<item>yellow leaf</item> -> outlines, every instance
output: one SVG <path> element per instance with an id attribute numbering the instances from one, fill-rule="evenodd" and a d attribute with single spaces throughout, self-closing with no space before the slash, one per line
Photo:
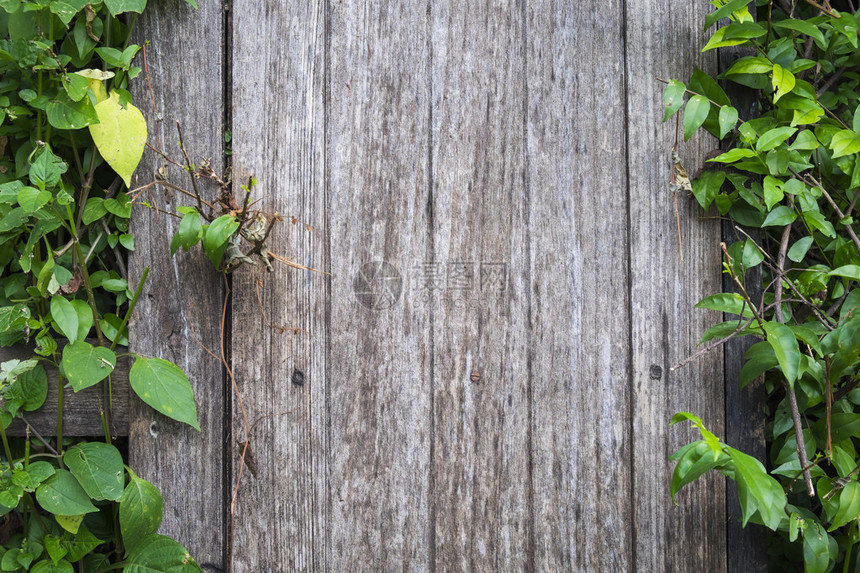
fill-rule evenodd
<path id="1" fill-rule="evenodd" d="M 120 104 L 120 95 L 112 90 L 110 97 L 94 106 L 99 120 L 99 124 L 89 125 L 90 132 L 99 152 L 106 161 L 123 180 L 127 186 L 131 187 L 131 178 L 141 159 L 147 138 L 147 127 L 142 112 L 129 103 L 123 108 Z"/>

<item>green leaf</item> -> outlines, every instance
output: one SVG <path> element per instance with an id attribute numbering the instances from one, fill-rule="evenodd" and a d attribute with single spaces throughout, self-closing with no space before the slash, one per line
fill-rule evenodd
<path id="1" fill-rule="evenodd" d="M 50 101 L 47 106 L 46 111 L 48 122 L 54 127 L 58 129 L 69 130 L 81 129 L 96 123 L 99 121 L 96 111 L 88 98 L 83 98 L 78 101 L 74 101 L 62 93 L 57 95 L 57 98 Z"/>
<path id="2" fill-rule="evenodd" d="M 156 410 L 173 419 L 186 423 L 199 431 L 200 427 L 198 421 L 192 388 L 184 372 L 171 362 L 157 358 L 137 357 L 129 373 L 129 379 L 131 387 L 140 398 Z"/>
<path id="3" fill-rule="evenodd" d="M 85 225 L 89 225 L 107 214 L 107 210 L 104 205 L 104 199 L 100 198 L 89 198 L 86 203 L 82 219 Z"/>
<path id="4" fill-rule="evenodd" d="M 704 171 L 700 177 L 693 180 L 692 185 L 693 194 L 703 209 L 707 209 L 717 196 L 726 178 L 726 173 L 723 171 Z"/>
<path id="5" fill-rule="evenodd" d="M 127 219 L 131 217 L 133 203 L 128 193 L 119 193 L 116 198 L 112 198 L 104 200 L 104 206 L 107 211 L 119 217 Z"/>
<path id="6" fill-rule="evenodd" d="M 831 554 L 830 547 L 832 538 L 825 532 L 822 526 L 813 521 L 809 526 L 804 529 L 803 534 L 804 573 L 826 573 L 829 567 Z"/>
<path id="7" fill-rule="evenodd" d="M 91 307 L 85 302 L 81 300 L 73 300 L 71 302 L 77 315 L 78 321 L 78 327 L 76 340 L 84 340 L 88 335 L 90 330 L 94 323 L 94 319 Z"/>
<path id="8" fill-rule="evenodd" d="M 760 25 L 749 22 L 731 24 L 717 30 L 702 50 L 702 52 L 717 48 L 733 46 L 743 44 L 749 39 L 761 37 L 767 34 L 767 30 Z"/>
<path id="9" fill-rule="evenodd" d="M 72 303 L 62 296 L 56 295 L 51 298 L 51 315 L 59 332 L 69 339 L 70 344 L 77 341 L 78 327 L 78 315 Z"/>
<path id="10" fill-rule="evenodd" d="M 828 273 L 829 276 L 836 276 L 843 277 L 855 280 L 860 281 L 860 265 L 844 265 L 833 270 Z"/>
<path id="11" fill-rule="evenodd" d="M 65 453 L 63 459 L 69 470 L 75 477 L 91 499 L 118 501 L 123 496 L 124 474 L 122 457 L 119 451 L 112 445 L 100 442 L 83 442 L 68 449 Z"/>
<path id="12" fill-rule="evenodd" d="M 719 127 L 720 131 L 719 138 L 722 139 L 734 128 L 738 120 L 738 112 L 734 107 L 728 106 L 722 106 L 719 113 Z"/>
<path id="13" fill-rule="evenodd" d="M 820 29 L 816 25 L 809 21 L 793 18 L 789 18 L 784 20 L 771 22 L 771 26 L 779 30 L 791 30 L 799 32 L 813 38 L 819 46 L 825 46 L 825 41 L 824 36 Z"/>
<path id="14" fill-rule="evenodd" d="M 104 4 L 113 17 L 121 13 L 128 12 L 142 13 L 145 8 L 147 3 L 146 0 L 105 0 Z"/>
<path id="15" fill-rule="evenodd" d="M 117 341 L 118 330 L 123 320 L 116 315 L 111 313 L 106 313 L 102 319 L 101 326 L 103 334 L 112 342 Z M 124 327 L 117 343 L 121 346 L 128 346 L 128 331 L 127 326 Z"/>
<path id="16" fill-rule="evenodd" d="M 807 129 L 800 132 L 795 139 L 795 141 L 791 144 L 790 149 L 798 151 L 808 150 L 807 151 L 818 149 L 820 143 L 813 132 L 812 130 Z"/>
<path id="17" fill-rule="evenodd" d="M 201 571 L 199 567 L 186 549 L 177 542 L 169 537 L 152 534 L 140 540 L 129 553 L 125 562 L 124 573 L 154 573 L 159 572 L 180 573 Z"/>
<path id="18" fill-rule="evenodd" d="M 62 160 L 45 147 L 31 165 L 29 173 L 29 178 L 32 184 L 42 189 L 56 187 L 59 183 L 61 176 L 68 170 L 68 165 Z"/>
<path id="19" fill-rule="evenodd" d="M 855 110 L 853 117 L 852 128 L 855 133 L 860 133 L 860 105 Z"/>
<path id="20" fill-rule="evenodd" d="M 42 508 L 51 513 L 56 515 L 71 516 L 97 512 L 98 510 L 92 503 L 84 490 L 75 478 L 69 471 L 62 469 L 57 469 L 55 473 L 38 487 L 36 491 L 36 497 Z"/>
<path id="21" fill-rule="evenodd" d="M 784 197 L 783 188 L 782 190 L 783 182 L 771 176 L 765 176 L 763 183 L 763 190 L 765 203 L 768 209 L 773 209 L 774 205 L 782 201 Z"/>
<path id="22" fill-rule="evenodd" d="M 30 570 L 30 573 L 74 573 L 74 567 L 70 562 L 64 559 L 60 559 L 55 563 L 48 559 L 37 562 Z"/>
<path id="23" fill-rule="evenodd" d="M 147 129 L 145 120 L 141 112 L 130 103 L 123 108 L 120 103 L 120 94 L 113 90 L 109 97 L 96 105 L 95 110 L 99 120 L 98 124 L 89 126 L 93 140 L 102 156 L 116 173 L 121 177 L 127 186 L 131 188 L 131 178 L 139 163 L 147 140 Z M 119 4 L 131 3 L 133 0 L 117 0 Z"/>
<path id="24" fill-rule="evenodd" d="M 789 71 L 778 64 L 774 64 L 772 83 L 773 87 L 776 91 L 774 98 L 774 104 L 782 97 L 793 90 L 796 84 L 795 76 Z"/>
<path id="25" fill-rule="evenodd" d="M 756 153 L 752 149 L 739 148 L 735 148 L 714 158 L 709 160 L 713 162 L 730 163 L 746 158 L 756 157 Z"/>
<path id="26" fill-rule="evenodd" d="M 21 408 L 26 411 L 32 411 L 41 407 L 46 400 L 48 387 L 46 373 L 44 369 L 41 365 L 37 365 L 31 369 L 18 373 L 17 374 L 6 394 L 6 400 L 17 400 L 21 403 Z"/>
<path id="27" fill-rule="evenodd" d="M 762 227 L 773 226 L 784 226 L 793 222 L 797 217 L 795 212 L 789 207 L 784 205 L 780 205 L 773 209 L 768 215 L 762 225 Z"/>
<path id="28" fill-rule="evenodd" d="M 672 459 L 677 460 L 671 483 L 671 494 L 673 503 L 677 504 L 676 493 L 686 485 L 694 481 L 712 469 L 719 469 L 725 466 L 728 456 L 722 454 L 715 459 L 711 449 L 705 441 L 701 440 L 687 445 L 673 455 Z"/>
<path id="29" fill-rule="evenodd" d="M 769 130 L 762 134 L 757 143 L 756 148 L 759 153 L 762 153 L 776 148 L 777 147 L 797 132 L 797 128 L 791 127 L 782 127 Z"/>
<path id="30" fill-rule="evenodd" d="M 74 102 L 79 102 L 86 96 L 89 85 L 89 81 L 84 77 L 78 74 L 65 74 L 62 78 L 63 87 L 70 100 Z M 91 104 L 89 107 L 94 117 L 95 112 Z"/>
<path id="31" fill-rule="evenodd" d="M 767 58 L 748 56 L 738 60 L 725 72 L 725 76 L 741 74 L 765 74 L 772 71 L 773 65 Z"/>
<path id="32" fill-rule="evenodd" d="M 17 199 L 19 204 L 25 213 L 34 213 L 46 204 L 53 198 L 49 191 L 37 189 L 29 186 L 24 186 L 18 193 Z"/>
<path id="33" fill-rule="evenodd" d="M 701 308 L 713 310 L 729 314 L 740 315 L 743 313 L 743 317 L 752 318 L 753 312 L 740 294 L 734 293 L 719 293 L 706 297 L 696 304 L 694 308 Z"/>
<path id="34" fill-rule="evenodd" d="M 206 227 L 202 238 L 204 251 L 216 267 L 220 266 L 220 262 L 228 240 L 238 228 L 239 224 L 232 215 L 227 214 L 219 217 Z"/>
<path id="35" fill-rule="evenodd" d="M 163 515 L 163 501 L 162 496 L 157 488 L 149 482 L 137 476 L 129 469 L 129 482 L 122 494 L 119 509 L 119 515 L 121 534 L 128 550 L 133 550 L 136 544 L 151 534 L 155 534 L 161 523 Z"/>
<path id="36" fill-rule="evenodd" d="M 706 120 L 710 109 L 710 103 L 704 96 L 696 95 L 690 98 L 685 108 L 683 120 L 684 130 L 684 138 L 686 142 L 693 134 Z"/>
<path id="37" fill-rule="evenodd" d="M 687 412 L 678 412 L 672 418 L 669 425 L 671 426 L 682 421 L 690 421 L 700 432 L 704 440 L 713 454 L 713 459 L 716 461 L 723 452 L 722 446 L 718 438 L 704 426 L 703 422 L 699 417 Z"/>
<path id="38" fill-rule="evenodd" d="M 708 14 L 705 19 L 704 29 L 706 30 L 719 20 L 728 17 L 735 12 L 748 9 L 747 7 L 751 0 L 729 0 L 715 11 Z"/>
<path id="39" fill-rule="evenodd" d="M 811 246 L 813 242 L 813 238 L 809 236 L 800 239 L 794 243 L 787 253 L 788 258 L 794 262 L 798 262 L 802 261 Z"/>
<path id="40" fill-rule="evenodd" d="M 742 260 L 744 268 L 752 268 L 760 264 L 764 259 L 764 254 L 755 244 L 751 239 L 747 238 L 744 245 Z"/>
<path id="41" fill-rule="evenodd" d="M 788 382 L 793 387 L 794 383 L 798 376 L 798 372 L 800 364 L 800 349 L 796 338 L 792 330 L 783 324 L 776 322 L 765 322 L 763 327 L 767 335 L 767 341 L 773 349 L 783 374 Z"/>
<path id="42" fill-rule="evenodd" d="M 846 129 L 840 131 L 833 135 L 831 140 L 830 147 L 833 152 L 832 158 L 834 159 L 855 153 L 860 151 L 860 136 L 855 131 Z"/>
<path id="43" fill-rule="evenodd" d="M 664 89 L 664 115 L 663 120 L 664 122 L 674 115 L 681 107 L 684 101 L 685 85 L 679 81 L 671 79 Z"/>
<path id="44" fill-rule="evenodd" d="M 203 233 L 201 217 L 197 211 L 193 209 L 184 215 L 181 221 L 178 229 L 171 242 L 170 251 L 172 257 L 180 246 L 187 251 L 191 247 L 197 244 L 200 240 Z"/>
<path id="45" fill-rule="evenodd" d="M 185 0 L 187 4 L 188 4 L 194 8 L 194 9 L 198 9 L 198 7 L 196 1 L 197 0 Z"/>
<path id="46" fill-rule="evenodd" d="M 95 347 L 84 341 L 78 341 L 63 348 L 63 356 L 61 362 L 62 371 L 76 392 L 96 384 L 111 374 L 116 364 L 116 356 L 109 348 Z"/>
<path id="47" fill-rule="evenodd" d="M 852 480 L 848 482 L 839 494 L 839 508 L 828 531 L 832 531 L 856 519 L 860 514 L 860 483 Z"/>
<path id="48" fill-rule="evenodd" d="M 772 477 L 768 475 L 763 465 L 758 460 L 731 447 L 727 447 L 723 450 L 729 455 L 734 463 L 735 469 L 734 477 L 738 485 L 738 496 L 741 504 L 743 517 L 742 522 L 744 527 L 757 509 L 764 524 L 771 529 L 775 531 L 786 517 L 784 510 L 786 503 L 785 494 L 780 484 Z"/>

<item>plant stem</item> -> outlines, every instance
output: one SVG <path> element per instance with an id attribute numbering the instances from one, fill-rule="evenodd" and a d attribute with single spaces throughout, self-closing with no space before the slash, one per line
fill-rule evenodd
<path id="1" fill-rule="evenodd" d="M 118 329 L 117 335 L 110 348 L 111 352 L 115 349 L 122 332 L 128 322 L 138 300 L 145 282 L 151 268 L 146 267 L 143 272 L 141 278 L 135 291 L 134 295 L 129 304 L 129 307 Z"/>
<path id="2" fill-rule="evenodd" d="M 2 437 L 2 441 L 4 449 L 5 454 L 10 467 L 11 469 L 12 463 L 12 456 L 11 451 L 6 434 L 5 429 L 0 422 L 0 437 Z"/>
<path id="3" fill-rule="evenodd" d="M 63 461 L 62 457 L 63 453 L 63 406 L 64 398 L 63 375 L 58 373 L 57 389 L 58 393 L 57 400 L 56 437 L 57 443 L 57 454 L 59 458 L 60 467 L 63 467 Z"/>

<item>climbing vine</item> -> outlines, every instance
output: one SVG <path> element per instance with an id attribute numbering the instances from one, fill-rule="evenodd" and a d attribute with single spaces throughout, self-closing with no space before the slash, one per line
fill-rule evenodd
<path id="1" fill-rule="evenodd" d="M 127 325 L 148 273 L 146 269 L 137 285 L 129 285 L 125 258 L 136 246 L 128 227 L 135 203 L 156 209 L 145 200 L 147 185 L 133 190 L 132 178 L 147 144 L 147 124 L 128 91 L 129 83 L 142 73 L 142 47 L 130 42 L 131 31 L 147 0 L 0 0 L 0 263 L 0 346 L 27 346 L 30 356 L 0 363 L 0 455 L 0 568 L 4 571 L 200 571 L 190 554 L 176 540 L 157 534 L 164 508 L 160 491 L 125 465 L 121 449 L 113 441 L 111 426 L 113 373 L 124 356 L 133 362 L 128 374 L 131 390 L 154 410 L 199 430 L 193 391 L 184 371 L 166 359 L 125 353 L 128 339 Z M 278 217 L 264 215 L 250 208 L 250 187 L 238 204 L 230 194 L 229 178 L 216 175 L 206 161 L 193 166 L 183 148 L 184 161 L 178 162 L 155 150 L 188 173 L 193 188 L 190 192 L 161 179 L 157 184 L 184 192 L 192 205 L 178 209 L 181 222 L 170 252 L 201 243 L 205 253 L 221 271 L 258 260 L 270 266 L 265 240 Z M 103 386 L 101 421 L 104 439 L 74 440 L 63 435 L 63 397 L 99 384 Z M 56 425 L 51 434 L 42 436 L 26 419 L 30 412 L 44 407 L 52 371 L 56 379 Z M 215 203 L 206 202 L 197 191 L 196 181 L 202 177 L 220 183 L 222 192 Z M 27 438 L 13 440 L 6 431 L 13 422 L 27 427 Z"/>
<path id="2" fill-rule="evenodd" d="M 738 384 L 764 384 L 767 392 L 767 459 L 762 462 L 724 443 L 693 413 L 679 412 L 671 422 L 692 421 L 703 438 L 685 446 L 672 456 L 677 462 L 671 484 L 671 496 L 712 469 L 723 473 L 737 483 L 744 525 L 752 521 L 773 531 L 769 554 L 772 568 L 802 562 L 807 572 L 852 571 L 860 569 L 856 546 L 860 538 L 860 455 L 860 246 L 854 216 L 860 194 L 860 56 L 856 2 L 842 2 L 839 11 L 828 2 L 756 0 L 754 15 L 748 0 L 713 0 L 716 9 L 706 18 L 705 29 L 715 28 L 703 50 L 740 46 L 750 49 L 718 78 L 758 91 L 754 117 L 743 119 L 715 78 L 697 70 L 686 84 L 673 79 L 665 85 L 665 122 L 682 110 L 685 141 L 701 128 L 726 143 L 723 153 L 709 161 L 713 167 L 689 183 L 677 158 L 672 167 L 673 189 L 680 190 L 684 181 L 701 206 L 728 221 L 740 239 L 722 247 L 723 269 L 735 288 L 706 297 L 696 306 L 724 313 L 728 319 L 702 334 L 703 351 L 740 336 L 761 338 L 748 350 Z"/>

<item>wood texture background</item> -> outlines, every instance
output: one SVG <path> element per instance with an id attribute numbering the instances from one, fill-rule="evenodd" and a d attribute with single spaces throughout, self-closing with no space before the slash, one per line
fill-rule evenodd
<path id="1" fill-rule="evenodd" d="M 649 0 L 610 0 L 597 5 L 559 0 L 490 1 L 233 0 L 228 9 L 204 1 L 196 14 L 173 0 L 152 6 L 136 32 L 151 41 L 149 65 L 158 108 L 164 116 L 159 145 L 176 152 L 172 121 L 181 120 L 191 155 L 222 157 L 224 124 L 231 130 L 235 189 L 254 174 L 260 209 L 288 216 L 269 239 L 270 251 L 333 274 L 329 277 L 279 266 L 272 274 L 252 267 L 234 273 L 226 337 L 245 418 L 220 366 L 195 343 L 189 324 L 208 347 L 217 349 L 224 284 L 198 253 L 165 255 L 173 222 L 150 215 L 136 219 L 136 233 L 152 239 L 135 257 L 134 269 L 154 268 L 131 330 L 137 351 L 173 359 L 191 373 L 204 432 L 187 431 L 140 407 L 131 425 L 132 466 L 163 488 L 168 513 L 163 530 L 180 538 L 209 570 L 228 570 L 243 571 L 448 570 L 726 571 L 725 483 L 715 477 L 682 491 L 678 508 L 669 501 L 670 454 L 695 436 L 687 427 L 667 428 L 676 410 L 694 411 L 720 436 L 724 431 L 723 356 L 718 352 L 673 373 L 669 367 L 692 352 L 701 332 L 720 317 L 692 309 L 697 300 L 720 289 L 719 223 L 703 218 L 692 197 L 679 197 L 684 255 L 681 261 L 669 182 L 674 122 L 662 124 L 662 77 L 687 79 L 694 66 L 715 72 L 716 57 L 702 53 L 705 4 Z M 245 416 L 253 428 L 230 533 L 229 506 L 247 433 Z M 680 148 L 690 172 L 714 142 L 698 137 Z M 140 176 L 149 178 L 160 163 L 151 155 Z M 138 84 L 137 102 L 149 96 Z"/>

